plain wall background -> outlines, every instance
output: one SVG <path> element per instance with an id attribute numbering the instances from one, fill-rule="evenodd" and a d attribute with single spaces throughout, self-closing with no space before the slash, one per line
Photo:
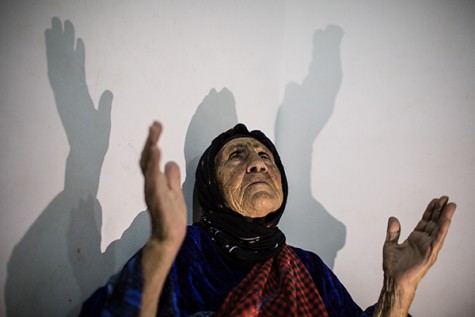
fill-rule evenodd
<path id="1" fill-rule="evenodd" d="M 149 123 L 156 118 L 165 124 L 161 144 L 164 160 L 175 160 L 181 166 L 185 192 L 191 197 L 193 162 L 213 136 L 240 120 L 253 129 L 261 129 L 277 143 L 289 176 L 291 194 L 289 204 L 281 224 L 289 243 L 318 252 L 331 267 L 363 309 L 377 300 L 382 282 L 381 253 L 388 217 L 395 214 L 402 223 L 401 241 L 413 229 L 430 198 L 447 193 L 459 206 L 440 258 L 419 287 L 411 312 L 416 316 L 472 316 L 475 311 L 475 251 L 474 247 L 475 199 L 475 1 L 341 1 L 100 1 L 2 1 L 0 9 L 0 212 L 0 316 L 74 316 L 82 302 L 141 246 L 149 234 L 138 161 Z M 45 34 L 55 16 L 64 28 L 64 21 L 69 19 L 85 46 L 85 81 L 80 78 L 81 57 L 72 53 L 73 42 L 50 40 L 48 55 L 54 63 L 48 66 Z M 102 117 L 93 111 L 105 89 L 114 95 L 109 116 L 107 105 L 111 95 L 106 92 Z M 56 78 L 51 84 L 48 79 L 48 71 Z"/>

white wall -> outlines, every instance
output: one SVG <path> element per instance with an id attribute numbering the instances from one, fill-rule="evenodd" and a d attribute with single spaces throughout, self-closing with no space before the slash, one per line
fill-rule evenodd
<path id="1" fill-rule="evenodd" d="M 132 254 L 146 239 L 148 227 L 141 190 L 142 180 L 137 162 L 148 126 L 154 118 L 164 122 L 165 130 L 161 144 L 165 160 L 175 159 L 183 170 L 184 190 L 189 193 L 192 182 L 192 164 L 210 138 L 239 120 L 254 129 L 261 129 L 276 141 L 286 165 L 291 185 L 291 197 L 282 225 L 290 243 L 316 251 L 331 266 L 359 304 L 364 307 L 376 302 L 382 281 L 381 250 L 388 216 L 397 215 L 402 222 L 404 238 L 415 224 L 429 199 L 447 193 L 459 206 L 440 258 L 421 285 L 411 311 L 416 316 L 471 316 L 475 310 L 473 299 L 475 288 L 474 213 L 475 153 L 475 3 L 460 1 L 383 2 L 283 1 L 84 1 L 80 2 L 32 1 L 0 3 L 0 145 L 1 149 L 0 184 L 0 316 L 75 316 L 81 302 Z M 57 42 L 54 33 L 46 46 L 45 30 L 51 28 L 53 17 L 71 21 L 76 35 L 84 41 L 86 80 L 81 79 L 81 57 L 71 51 L 72 41 Z M 114 95 L 110 115 L 104 98 L 101 118 L 94 110 L 104 89 Z M 52 62 L 47 65 L 47 49 Z M 54 81 L 48 81 L 48 69 Z"/>

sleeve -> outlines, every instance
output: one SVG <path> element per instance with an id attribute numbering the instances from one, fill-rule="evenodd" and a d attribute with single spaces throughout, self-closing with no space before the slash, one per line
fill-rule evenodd
<path id="1" fill-rule="evenodd" d="M 369 317 L 373 316 L 374 311 L 376 306 L 376 305 L 377 304 L 373 305 L 367 308 L 364 312 L 362 316 L 363 317 Z M 409 317 L 412 317 L 412 315 L 410 314 L 406 315 Z"/>
<path id="2" fill-rule="evenodd" d="M 89 299 L 84 302 L 79 317 L 92 316 L 99 316 L 103 317 L 116 316 L 123 316 L 125 317 L 138 316 L 141 302 L 141 293 L 143 286 L 143 277 L 141 267 L 141 249 L 126 263 L 122 270 L 110 278 L 106 285 L 98 289 Z"/>
<path id="3" fill-rule="evenodd" d="M 312 252 L 293 247 L 294 251 L 298 254 L 304 264 L 312 277 L 319 292 L 323 300 L 329 316 L 336 317 L 346 317 L 350 316 L 355 317 L 372 317 L 377 304 L 370 306 L 364 311 L 356 304 L 347 290 L 332 271 L 323 261 L 319 256 Z M 407 317 L 412 317 L 409 313 Z"/>
<path id="4" fill-rule="evenodd" d="M 376 305 L 373 305 L 369 307 L 365 310 L 361 316 L 364 317 L 369 317 L 373 316 L 374 310 Z M 411 317 L 410 314 L 409 317 Z"/>

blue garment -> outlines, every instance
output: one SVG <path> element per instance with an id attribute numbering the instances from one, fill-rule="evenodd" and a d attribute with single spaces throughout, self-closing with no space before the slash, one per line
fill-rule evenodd
<path id="1" fill-rule="evenodd" d="M 222 256 L 207 231 L 197 225 L 188 226 L 185 240 L 172 267 L 161 295 L 159 306 L 159 316 L 188 316 L 198 313 L 202 316 L 209 316 L 211 312 L 217 311 L 230 291 L 239 284 L 251 269 L 231 262 Z M 141 269 L 141 250 L 131 258 L 120 272 L 112 277 L 106 285 L 98 290 L 84 303 L 80 316 L 137 316 L 139 311 L 143 281 L 143 277 Z M 371 316 L 374 306 L 363 312 L 353 300 L 347 291 L 338 279 L 316 254 L 298 248 L 292 247 L 300 258 L 312 277 L 328 312 L 329 316 Z"/>

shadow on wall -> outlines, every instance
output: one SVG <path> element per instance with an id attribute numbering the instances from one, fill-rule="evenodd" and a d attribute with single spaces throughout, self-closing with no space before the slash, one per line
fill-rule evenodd
<path id="1" fill-rule="evenodd" d="M 85 49 L 81 38 L 76 41 L 73 25 L 68 20 L 63 25 L 59 19 L 53 18 L 52 27 L 45 32 L 48 64 L 48 75 L 58 110 L 70 147 L 66 165 L 64 189 L 53 199 L 15 247 L 8 262 L 5 299 L 8 316 L 77 316 L 83 301 L 90 296 L 97 287 L 104 285 L 107 280 L 135 252 L 145 243 L 149 235 L 150 225 L 147 212 L 141 212 L 119 239 L 111 243 L 103 253 L 100 247 L 101 239 L 102 211 L 97 195 L 103 161 L 108 149 L 111 126 L 112 93 L 108 91 L 102 93 L 97 110 L 90 96 L 85 78 Z M 288 210 L 281 223 L 290 231 L 294 245 L 316 251 L 332 267 L 337 251 L 343 247 L 345 239 L 345 226 L 335 219 L 312 197 L 310 175 L 313 141 L 332 113 L 335 98 L 341 82 L 341 70 L 339 52 L 342 30 L 331 25 L 324 31 L 316 31 L 314 39 L 314 52 L 309 74 L 302 85 L 289 84 L 276 121 L 276 142 L 286 168 L 290 187 Z M 224 89 L 219 92 L 213 89 L 197 108 L 188 128 L 185 141 L 186 177 L 183 186 L 189 212 L 188 219 L 196 221 L 199 217 L 200 209 L 193 197 L 194 177 L 196 165 L 202 153 L 214 137 L 238 123 L 234 98 L 230 90 Z M 304 127 L 305 131 L 299 131 L 298 127 Z"/>
<path id="2" fill-rule="evenodd" d="M 313 197 L 311 187 L 311 172 L 313 157 L 313 144 L 316 138 L 332 114 L 335 103 L 335 99 L 341 85 L 342 75 L 340 55 L 340 45 L 344 30 L 332 25 L 323 30 L 317 30 L 314 34 L 312 59 L 308 74 L 301 85 L 292 82 L 287 86 L 284 100 L 279 110 L 275 125 L 276 145 L 284 163 L 289 183 L 289 198 L 284 216 L 280 224 L 288 235 L 290 242 L 302 248 L 315 251 L 326 263 L 329 267 L 333 268 L 337 253 L 345 245 L 346 231 L 345 225 L 336 219 Z M 233 126 L 238 122 L 233 95 L 229 90 L 224 89 L 218 93 L 213 89 L 199 106 L 193 117 L 188 129 L 185 142 L 186 178 L 183 187 L 184 195 L 187 200 L 188 218 L 195 222 L 199 220 L 201 209 L 193 192 L 196 166 L 202 153 L 217 135 Z"/>
<path id="3" fill-rule="evenodd" d="M 118 255 L 116 250 L 136 250 L 147 237 L 148 216 L 142 212 L 118 241 L 114 241 L 103 254 L 100 250 L 102 213 L 101 206 L 97 198 L 101 169 L 109 144 L 111 125 L 111 116 L 112 92 L 106 91 L 102 94 L 97 111 L 90 96 L 85 78 L 85 48 L 81 39 L 75 40 L 74 27 L 68 20 L 64 24 L 64 30 L 60 19 L 53 18 L 52 27 L 45 32 L 48 68 L 48 75 L 55 99 L 58 112 L 65 130 L 70 148 L 66 164 L 64 189 L 53 199 L 28 230 L 26 234 L 15 247 L 8 262 L 5 296 L 7 316 L 77 316 L 83 300 L 91 294 L 97 286 L 104 283 L 117 267 L 116 259 L 130 257 L 131 253 Z M 120 266 L 124 260 L 120 260 Z"/>
<path id="4" fill-rule="evenodd" d="M 333 217 L 312 195 L 311 180 L 314 141 L 332 114 L 335 103 L 335 99 L 341 85 L 342 75 L 340 55 L 340 47 L 343 31 L 340 27 L 332 25 L 323 30 L 317 30 L 313 37 L 313 52 L 308 74 L 301 85 L 292 82 L 287 85 L 283 102 L 279 109 L 275 126 L 276 144 L 285 167 L 289 185 L 289 197 L 285 213 L 280 223 L 289 237 L 289 242 L 299 247 L 316 252 L 325 262 L 329 267 L 333 268 L 337 252 L 345 245 L 346 231 L 345 225 Z"/>
<path id="5" fill-rule="evenodd" d="M 198 162 L 205 149 L 209 146 L 214 138 L 221 133 L 231 128 L 237 124 L 237 117 L 234 97 L 228 89 L 224 88 L 219 93 L 213 88 L 198 107 L 189 125 L 186 136 L 184 149 L 186 164 L 186 178 L 183 184 L 183 192 L 186 200 L 188 211 L 188 219 L 197 222 L 201 215 L 201 208 L 194 193 L 195 173 Z"/>

